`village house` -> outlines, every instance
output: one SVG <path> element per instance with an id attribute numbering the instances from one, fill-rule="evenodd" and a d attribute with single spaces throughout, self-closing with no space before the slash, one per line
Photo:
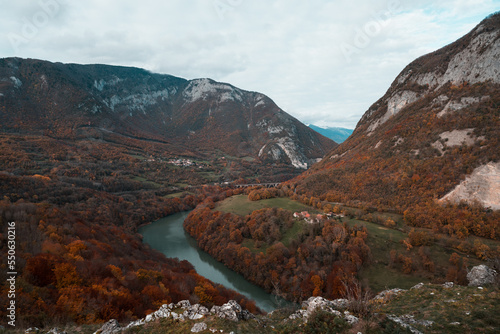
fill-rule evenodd
<path id="1" fill-rule="evenodd" d="M 340 218 L 345 216 L 342 214 L 336 214 L 332 212 L 331 212 L 324 214 L 320 214 L 312 215 L 307 211 L 304 211 L 300 212 L 294 212 L 293 216 L 294 218 L 303 219 L 307 223 L 311 224 L 318 223 L 326 216 L 327 219 L 335 218 L 340 217 Z"/>

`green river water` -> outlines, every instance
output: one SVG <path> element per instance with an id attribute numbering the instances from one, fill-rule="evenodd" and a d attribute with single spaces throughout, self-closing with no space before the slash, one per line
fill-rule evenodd
<path id="1" fill-rule="evenodd" d="M 257 306 L 263 310 L 268 312 L 278 308 L 289 304 L 289 303 L 270 294 L 261 288 L 249 282 L 237 273 L 231 270 L 213 258 L 207 253 L 198 248 L 195 239 L 185 232 L 183 228 L 183 223 L 189 212 L 183 212 L 171 215 L 145 226 L 140 228 L 139 232 L 143 237 L 143 241 L 164 254 L 168 257 L 189 261 L 195 268 L 198 273 L 214 282 L 236 291 L 255 301 Z"/>

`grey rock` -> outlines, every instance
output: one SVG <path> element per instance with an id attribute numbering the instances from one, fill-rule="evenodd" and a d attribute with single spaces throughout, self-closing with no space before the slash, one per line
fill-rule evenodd
<path id="1" fill-rule="evenodd" d="M 220 307 L 212 307 L 212 310 L 216 311 L 214 312 L 213 313 L 220 318 L 228 319 L 234 321 L 243 320 L 244 316 L 242 314 L 242 309 L 240 305 L 235 301 L 231 299 L 228 303 L 224 304 Z"/>
<path id="2" fill-rule="evenodd" d="M 338 309 L 344 309 L 348 307 L 349 303 L 350 302 L 346 299 L 336 299 L 331 301 L 334 307 Z"/>
<path id="3" fill-rule="evenodd" d="M 400 325 L 405 328 L 409 329 L 412 333 L 417 334 L 423 334 L 423 333 L 414 328 L 409 324 L 407 323 L 401 318 L 394 315 L 388 315 L 387 318 L 396 323 Z"/>
<path id="4" fill-rule="evenodd" d="M 54 328 L 53 328 L 46 333 L 49 334 L 67 334 L 67 332 L 65 331 L 61 331 L 56 327 Z"/>
<path id="5" fill-rule="evenodd" d="M 206 307 L 199 304 L 191 305 L 189 301 L 184 300 L 174 304 L 164 304 L 156 311 L 147 315 L 145 318 L 130 323 L 124 328 L 120 328 L 115 319 L 109 322 L 94 334 L 101 334 L 114 333 L 121 330 L 143 325 L 161 318 L 171 318 L 175 320 L 184 321 L 187 319 L 192 320 L 197 320 L 203 318 L 204 316 L 212 314 L 219 317 L 236 321 L 241 320 L 246 320 L 255 318 L 255 316 L 247 310 L 243 310 L 241 306 L 236 301 L 232 300 L 221 306 L 213 306 L 210 311 Z M 180 308 L 184 310 L 181 314 L 172 310 Z"/>
<path id="6" fill-rule="evenodd" d="M 393 321 L 401 325 L 402 327 L 407 328 L 413 333 L 415 334 L 419 334 L 423 333 L 419 331 L 410 325 L 418 325 L 426 327 L 432 326 L 435 322 L 428 320 L 415 320 L 413 315 L 405 315 L 398 317 L 394 315 L 389 315 L 388 318 Z"/>
<path id="7" fill-rule="evenodd" d="M 184 321 L 185 319 L 184 315 L 183 314 L 179 314 L 175 312 L 171 312 L 170 314 L 173 319 L 175 320 Z"/>
<path id="8" fill-rule="evenodd" d="M 247 310 L 242 310 L 239 316 L 241 320 L 247 320 L 254 319 L 255 317 L 252 313 Z"/>
<path id="9" fill-rule="evenodd" d="M 308 300 L 303 302 L 302 306 L 306 308 L 306 313 L 305 318 L 308 318 L 312 313 L 318 309 L 324 310 L 333 313 L 338 312 L 339 314 L 341 313 L 334 309 L 334 304 L 330 301 L 322 297 L 310 297 Z"/>
<path id="10" fill-rule="evenodd" d="M 411 290 L 415 289 L 419 289 L 423 287 L 424 287 L 425 284 L 421 282 L 421 283 L 416 284 L 416 285 L 409 289 Z"/>
<path id="11" fill-rule="evenodd" d="M 425 327 L 429 327 L 430 326 L 434 323 L 433 321 L 423 320 L 415 320 L 413 315 L 404 315 L 400 317 L 403 321 L 410 324 L 414 324 L 421 325 Z"/>
<path id="12" fill-rule="evenodd" d="M 200 319 L 204 317 L 204 315 L 200 314 L 189 309 L 183 312 L 185 313 L 182 314 L 184 318 L 191 320 L 196 320 Z"/>
<path id="13" fill-rule="evenodd" d="M 289 316 L 289 319 L 293 320 L 296 319 L 302 318 L 306 318 L 306 310 L 301 310 L 303 309 L 299 310 L 298 310 Z"/>
<path id="14" fill-rule="evenodd" d="M 454 284 L 453 282 L 445 282 L 442 286 L 445 288 L 453 288 Z"/>
<path id="15" fill-rule="evenodd" d="M 191 320 L 201 319 L 202 318 L 206 315 L 210 313 L 208 309 L 200 304 L 196 304 L 186 309 L 183 314 L 184 317 Z"/>
<path id="16" fill-rule="evenodd" d="M 176 305 L 176 307 L 179 307 L 183 309 L 187 309 L 187 308 L 191 307 L 191 305 L 189 301 L 190 300 L 183 300 L 179 302 Z"/>
<path id="17" fill-rule="evenodd" d="M 210 314 L 210 311 L 206 307 L 199 304 L 195 304 L 191 309 L 195 312 L 199 313 L 200 314 L 205 315 Z"/>
<path id="18" fill-rule="evenodd" d="M 36 327 L 34 327 L 26 329 L 25 333 L 29 334 L 33 333 L 37 333 L 41 330 L 40 329 Z"/>
<path id="19" fill-rule="evenodd" d="M 393 289 L 385 290 L 376 295 L 373 299 L 373 300 L 378 301 L 384 300 L 388 300 L 401 293 L 402 292 L 406 291 L 407 290 L 397 288 Z"/>
<path id="20" fill-rule="evenodd" d="M 351 325 L 353 325 L 360 321 L 358 317 L 352 315 L 347 311 L 345 311 L 344 314 L 344 319 Z"/>
<path id="21" fill-rule="evenodd" d="M 191 332 L 196 333 L 206 330 L 208 328 L 206 323 L 202 322 L 201 323 L 197 323 L 192 327 Z"/>
<path id="22" fill-rule="evenodd" d="M 288 317 L 291 319 L 297 319 L 302 318 L 307 321 L 307 320 L 317 309 L 322 310 L 333 314 L 338 317 L 343 317 L 343 314 L 335 308 L 344 308 L 348 302 L 347 300 L 342 300 L 340 299 L 333 301 L 328 300 L 322 297 L 311 297 L 302 303 L 303 310 L 298 310 Z M 354 321 L 354 317 L 345 320 Z"/>
<path id="23" fill-rule="evenodd" d="M 156 311 L 152 313 L 147 315 L 144 319 L 145 324 L 146 323 L 149 322 L 154 321 L 157 319 L 170 317 L 170 314 L 171 310 L 170 305 L 164 304 Z"/>
<path id="24" fill-rule="evenodd" d="M 141 320 L 134 321 L 128 324 L 125 328 L 126 329 L 142 325 L 146 324 L 145 323 L 145 319 L 139 319 Z"/>
<path id="25" fill-rule="evenodd" d="M 493 284 L 496 278 L 497 272 L 485 265 L 479 265 L 472 268 L 470 272 L 467 274 L 467 278 L 469 281 L 469 286 L 480 286 L 484 285 Z"/>
<path id="26" fill-rule="evenodd" d="M 120 332 L 124 328 L 121 328 L 117 320 L 115 319 L 111 319 L 106 323 L 98 330 L 93 334 L 111 334 Z"/>

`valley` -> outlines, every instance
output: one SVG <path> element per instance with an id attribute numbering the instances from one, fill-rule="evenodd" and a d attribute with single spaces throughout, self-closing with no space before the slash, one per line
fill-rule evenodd
<path id="1" fill-rule="evenodd" d="M 16 334 L 35 326 L 45 333 L 56 325 L 80 333 L 147 333 L 190 330 L 202 318 L 224 331 L 301 333 L 343 332 L 390 333 L 495 332 L 499 327 L 500 215 L 497 191 L 500 138 L 500 13 L 489 16 L 462 38 L 409 64 L 396 78 L 385 94 L 367 110 L 350 136 L 339 145 L 283 111 L 268 96 L 209 79 L 188 80 L 131 67 L 53 63 L 36 59 L 0 58 L 0 252 L 8 255 L 9 225 L 15 224 L 15 265 L 0 264 L 0 316 L 5 318 L 10 304 L 8 277 L 15 270 Z M 272 294 L 288 302 L 270 314 Z M 99 332 L 102 325 L 120 327 Z M 213 265 L 221 269 L 211 278 Z"/>

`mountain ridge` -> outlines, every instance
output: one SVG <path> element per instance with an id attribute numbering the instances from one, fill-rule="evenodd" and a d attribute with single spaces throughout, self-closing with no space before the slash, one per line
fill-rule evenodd
<path id="1" fill-rule="evenodd" d="M 317 132 L 333 140 L 337 143 L 341 144 L 343 142 L 352 134 L 354 130 L 340 127 L 323 127 L 311 124 L 308 126 Z"/>
<path id="2" fill-rule="evenodd" d="M 100 131 L 111 131 L 143 138 L 161 140 L 193 150 L 206 151 L 220 150 L 227 154 L 241 158 L 247 156 L 265 163 L 278 163 L 291 165 L 296 168 L 306 168 L 319 159 L 330 149 L 336 145 L 328 139 L 310 130 L 296 119 L 283 111 L 268 97 L 260 93 L 245 91 L 226 83 L 219 83 L 207 78 L 190 80 L 164 74 L 156 74 L 139 68 L 96 64 L 91 65 L 65 64 L 29 59 L 8 58 L 0 60 L 0 104 L 3 120 L 2 127 L 3 131 L 38 131 L 56 137 L 78 138 L 80 128 L 92 127 Z"/>
<path id="3" fill-rule="evenodd" d="M 482 168 L 488 164 L 500 161 L 500 153 L 498 108 L 500 101 L 500 13 L 495 13 L 481 22 L 465 36 L 441 49 L 418 58 L 403 69 L 383 96 L 370 107 L 359 121 L 353 133 L 346 141 L 326 155 L 322 161 L 287 185 L 298 193 L 334 202 L 350 203 L 356 206 L 369 206 L 403 213 L 413 211 L 417 216 L 428 215 L 416 220 L 430 228 L 430 222 L 423 222 L 439 214 L 440 206 L 434 207 L 437 203 L 472 175 L 485 175 Z M 441 201 L 442 204 L 457 205 L 463 200 L 473 207 L 478 204 L 495 209 L 499 203 L 497 198 L 486 193 L 471 197 L 472 191 L 461 191 L 464 196 L 448 197 L 449 201 Z M 492 231 L 491 218 L 486 214 L 480 219 L 491 223 L 484 223 L 482 235 L 493 238 L 497 234 Z M 497 163 L 484 170 L 492 171 L 487 177 L 490 181 L 498 183 Z M 440 218 L 436 220 L 441 227 L 447 225 L 445 215 L 459 215 L 450 211 L 443 211 Z M 470 233 L 474 233 L 472 222 L 457 218 Z M 479 180 L 470 184 L 485 183 Z"/>
<path id="4" fill-rule="evenodd" d="M 379 114 L 378 109 L 373 109 L 387 102 L 387 112 L 378 121 L 370 124 L 367 131 L 371 132 L 390 117 L 395 115 L 406 105 L 415 102 L 419 96 L 439 89 L 449 82 L 455 85 L 463 83 L 473 84 L 490 80 L 494 83 L 500 83 L 500 63 L 496 61 L 500 56 L 500 50 L 498 46 L 498 41 L 500 37 L 498 17 L 500 13 L 495 13 L 486 18 L 467 34 L 456 41 L 428 54 L 419 57 L 404 68 L 402 72 L 398 75 L 382 98 L 372 105 L 359 121 L 356 128 L 360 128 L 364 123 L 371 120 Z"/>

